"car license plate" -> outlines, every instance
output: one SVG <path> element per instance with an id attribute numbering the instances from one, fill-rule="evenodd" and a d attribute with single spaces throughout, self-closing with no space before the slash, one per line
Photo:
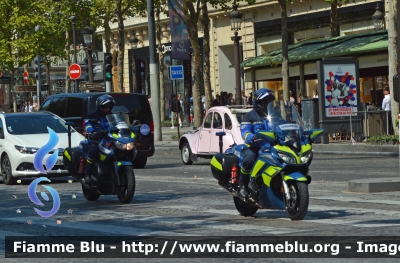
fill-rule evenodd
<path id="1" fill-rule="evenodd" d="M 63 160 L 61 159 L 57 159 L 56 164 L 57 165 L 63 165 Z"/>

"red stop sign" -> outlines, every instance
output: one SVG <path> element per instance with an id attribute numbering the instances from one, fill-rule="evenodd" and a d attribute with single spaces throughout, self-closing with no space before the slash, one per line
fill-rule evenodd
<path id="1" fill-rule="evenodd" d="M 69 69 L 69 74 L 70 78 L 74 80 L 78 79 L 81 75 L 81 68 L 79 64 L 72 64 Z"/>

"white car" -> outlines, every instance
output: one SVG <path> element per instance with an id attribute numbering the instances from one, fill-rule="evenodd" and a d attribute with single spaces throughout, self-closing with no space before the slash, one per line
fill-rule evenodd
<path id="1" fill-rule="evenodd" d="M 68 128 L 64 120 L 53 114 L 48 112 L 30 112 L 28 113 L 0 113 L 0 138 L 1 174 L 4 184 L 8 185 L 15 184 L 18 178 L 64 176 L 68 172 L 63 165 L 63 151 L 68 145 Z M 43 169 L 46 173 L 46 175 L 36 170 L 34 166 L 34 159 L 38 150 L 50 141 L 50 135 L 47 127 L 51 128 L 56 134 L 58 138 L 58 142 L 42 159 Z M 84 136 L 77 132 L 71 126 L 71 147 L 79 146 L 80 141 L 85 140 Z M 47 171 L 45 167 L 47 158 L 58 148 L 58 156 L 55 164 L 51 170 Z"/>

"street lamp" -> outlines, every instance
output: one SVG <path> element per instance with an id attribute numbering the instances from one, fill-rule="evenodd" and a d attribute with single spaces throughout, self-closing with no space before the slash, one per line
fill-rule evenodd
<path id="1" fill-rule="evenodd" d="M 76 44 L 75 33 L 75 26 L 76 18 L 74 14 L 73 14 L 69 17 L 59 11 L 60 7 L 58 5 L 56 8 L 56 13 L 58 16 L 57 20 L 57 24 L 60 24 L 60 15 L 61 15 L 65 18 L 71 21 L 72 25 L 73 37 L 73 41 L 74 59 L 74 63 L 77 64 Z M 74 92 L 78 92 L 77 80 L 75 80 L 74 83 Z M 55 3 L 62 1 L 60 0 L 53 0 Z"/>
<path id="2" fill-rule="evenodd" d="M 89 23 L 87 20 L 86 25 L 82 30 L 82 34 L 84 38 L 84 42 L 87 46 L 87 53 L 88 65 L 89 79 L 89 83 L 93 83 L 94 82 L 93 77 L 92 56 L 92 52 L 91 45 L 93 42 L 93 36 L 94 30 L 90 28 Z"/>
<path id="3" fill-rule="evenodd" d="M 238 32 L 241 28 L 242 13 L 240 13 L 237 9 L 239 5 L 237 3 L 236 5 L 236 0 L 235 0 L 233 4 L 233 11 L 229 14 L 229 18 L 231 23 L 231 30 L 234 31 L 234 36 L 230 39 L 234 41 L 234 45 L 235 67 L 235 75 L 236 87 L 235 104 L 237 105 L 242 105 L 241 86 L 240 65 L 240 58 L 239 41 L 241 40 L 241 36 L 238 36 Z"/>
<path id="4" fill-rule="evenodd" d="M 376 5 L 378 6 L 374 9 L 376 10 L 374 14 L 373 13 L 372 18 L 374 25 L 374 30 L 380 30 L 384 29 L 384 16 L 382 12 L 380 10 L 379 4 Z"/>
<path id="5" fill-rule="evenodd" d="M 140 39 L 136 38 L 136 33 L 134 30 L 129 38 L 129 42 L 132 50 L 132 70 L 133 72 L 132 77 L 133 81 L 132 82 L 132 86 L 130 89 L 130 93 L 138 92 L 137 90 L 137 86 L 136 67 L 136 59 L 135 50 Z"/>

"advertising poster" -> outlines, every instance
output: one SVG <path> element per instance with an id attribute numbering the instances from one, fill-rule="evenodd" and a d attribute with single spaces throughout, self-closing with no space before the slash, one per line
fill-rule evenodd
<path id="1" fill-rule="evenodd" d="M 358 104 L 357 96 L 358 91 L 356 78 L 358 78 L 355 64 L 324 64 L 323 69 L 324 86 L 323 90 L 325 110 L 326 117 L 338 117 L 356 115 Z"/>
<path id="2" fill-rule="evenodd" d="M 181 17 L 186 17 L 177 5 L 176 5 L 175 1 L 179 1 L 181 4 L 180 0 L 169 0 L 168 2 L 170 22 L 171 46 L 171 58 L 181 60 L 190 60 L 190 44 L 188 32 L 186 25 L 182 20 Z M 175 9 L 179 14 L 179 15 L 175 13 Z"/>

